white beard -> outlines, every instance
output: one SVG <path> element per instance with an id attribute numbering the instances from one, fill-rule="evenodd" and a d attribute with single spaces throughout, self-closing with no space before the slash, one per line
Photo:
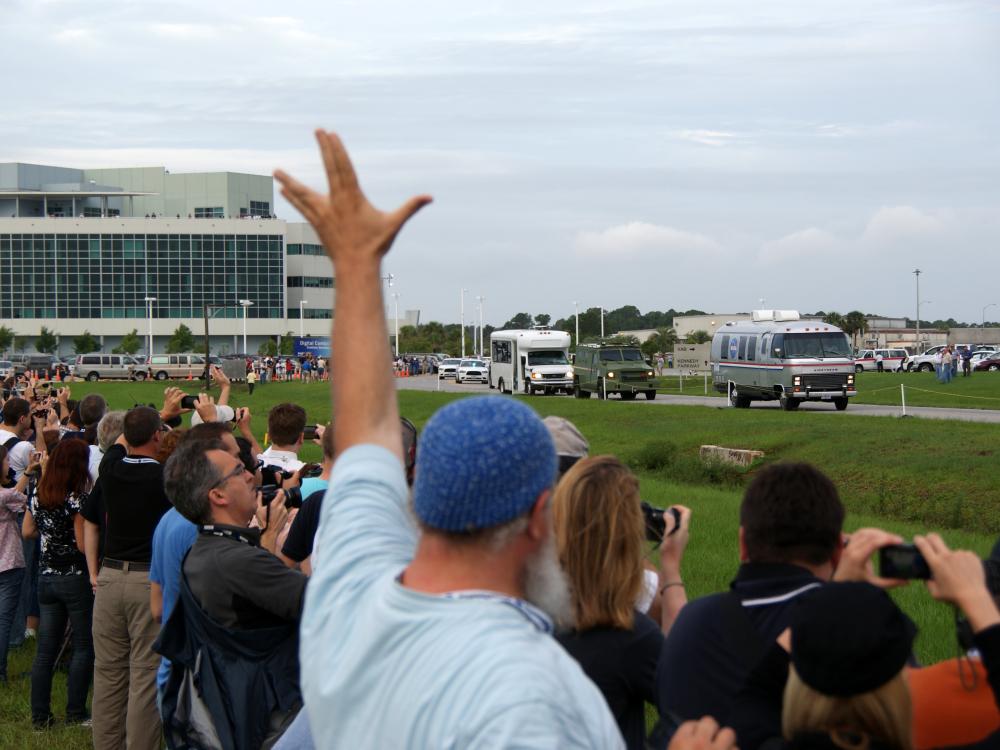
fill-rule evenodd
<path id="1" fill-rule="evenodd" d="M 568 578 L 560 564 L 554 535 L 550 535 L 539 551 L 527 561 L 524 584 L 525 599 L 551 617 L 558 630 L 573 628 L 575 618 L 571 586 Z"/>

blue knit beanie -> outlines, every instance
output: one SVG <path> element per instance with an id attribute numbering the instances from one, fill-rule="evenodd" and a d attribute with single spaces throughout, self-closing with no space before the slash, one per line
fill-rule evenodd
<path id="1" fill-rule="evenodd" d="M 418 518 L 429 527 L 447 532 L 469 532 L 501 525 L 527 513 L 542 491 L 552 486 L 556 478 L 557 458 L 553 442 L 545 426 L 533 410 L 512 398 L 489 396 L 462 399 L 446 406 L 435 413 L 422 432 L 414 485 L 414 506 Z"/>

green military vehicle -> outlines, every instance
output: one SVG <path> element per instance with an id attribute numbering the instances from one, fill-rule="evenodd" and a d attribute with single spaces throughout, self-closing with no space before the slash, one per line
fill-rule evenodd
<path id="1" fill-rule="evenodd" d="M 641 392 L 649 400 L 655 399 L 657 384 L 654 371 L 638 347 L 618 344 L 582 344 L 577 347 L 574 363 L 574 395 L 578 398 L 589 398 L 592 393 L 597 393 L 599 398 L 605 398 L 609 395 L 617 393 L 622 400 L 633 400 Z"/>

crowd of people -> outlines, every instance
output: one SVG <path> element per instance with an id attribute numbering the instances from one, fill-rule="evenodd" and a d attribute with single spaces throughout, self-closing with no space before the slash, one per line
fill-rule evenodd
<path id="1" fill-rule="evenodd" d="M 959 366 L 961 365 L 963 377 L 967 377 L 972 375 L 972 359 L 974 352 L 971 346 L 959 346 L 954 348 L 950 346 L 945 346 L 934 355 L 934 364 L 937 380 L 942 383 L 950 383 L 953 378 L 957 376 Z"/>
<path id="2" fill-rule="evenodd" d="M 312 222 L 335 264 L 338 280 L 331 423 L 311 426 L 301 405 L 281 403 L 268 412 L 266 450 L 250 430 L 250 410 L 230 404 L 231 388 L 218 370 L 219 398 L 200 393 L 191 406 L 179 389 L 167 388 L 162 405 L 112 411 L 96 393 L 75 401 L 68 387 L 50 395 L 28 377 L 3 397 L 0 444 L 0 669 L 5 669 L 7 644 L 30 626 L 38 639 L 30 690 L 31 721 L 42 733 L 58 721 L 91 725 L 95 748 L 305 748 L 557 747 L 710 749 L 815 748 L 919 750 L 938 747 L 1000 748 L 1000 563 L 952 549 L 933 532 L 913 539 L 929 573 L 929 595 L 957 609 L 960 657 L 924 667 L 914 660 L 915 626 L 886 592 L 905 581 L 877 576 L 872 557 L 904 540 L 878 528 L 844 533 L 845 512 L 833 481 L 811 464 L 777 463 L 756 472 L 743 497 L 731 556 L 741 561 L 729 590 L 689 600 L 683 575 L 688 542 L 698 539 L 696 510 L 676 504 L 663 512 L 642 503 L 638 478 L 614 455 L 592 455 L 587 438 L 568 419 L 539 417 L 520 400 L 493 396 L 460 399 L 434 413 L 420 432 L 398 413 L 380 292 L 380 260 L 405 222 L 430 199 L 418 196 L 393 213 L 378 212 L 361 194 L 348 157 L 336 135 L 319 132 L 331 190 L 326 197 L 278 172 L 285 196 Z M 52 710 L 52 673 L 68 652 L 67 705 Z M 321 463 L 304 463 L 299 454 L 308 440 L 322 447 Z M 659 722 L 647 732 L 647 706 L 654 706 Z"/>

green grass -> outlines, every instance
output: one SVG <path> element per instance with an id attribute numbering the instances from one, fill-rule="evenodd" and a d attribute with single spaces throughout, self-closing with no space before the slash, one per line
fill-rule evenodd
<path id="1" fill-rule="evenodd" d="M 679 406 L 644 408 L 618 402 L 536 396 L 526 401 L 542 415 L 556 414 L 572 420 L 589 439 L 592 453 L 614 453 L 630 464 L 640 476 L 643 498 L 659 506 L 680 502 L 693 508 L 692 533 L 683 568 L 691 598 L 725 589 L 737 569 L 738 509 L 742 488 L 754 471 L 702 466 L 696 455 L 702 443 L 763 450 L 766 462 L 784 459 L 809 461 L 823 468 L 836 482 L 848 510 L 847 529 L 878 525 L 909 538 L 916 533 L 939 530 L 950 544 L 986 555 L 1000 532 L 996 425 L 940 420 L 902 420 L 892 417 L 851 416 L 839 419 L 832 410 L 789 413 L 773 410 Z M 89 748 L 88 731 L 64 727 L 36 737 L 30 731 L 27 680 L 19 682 L 16 675 L 29 669 L 33 648 L 28 645 L 10 655 L 11 686 L 0 691 L 0 747 Z M 917 655 L 925 664 L 955 655 L 956 644 L 951 609 L 932 600 L 922 585 L 913 584 L 892 594 L 920 627 Z M 322 422 L 331 417 L 328 384 L 277 383 L 258 386 L 252 398 L 241 385 L 234 388 L 232 403 L 252 408 L 254 433 L 263 438 L 268 408 L 285 400 L 303 405 L 311 422 Z M 73 384 L 75 397 L 94 391 L 104 394 L 113 408 L 127 408 L 137 402 L 161 404 L 163 385 L 155 383 Z M 860 401 L 898 393 L 898 383 L 934 390 L 933 376 L 866 373 L 859 378 Z M 462 395 L 432 392 L 400 391 L 400 411 L 421 428 L 437 408 Z M 1000 392 L 1000 378 L 988 373 L 940 387 L 930 398 L 957 400 L 957 395 L 979 395 Z M 53 708 L 58 715 L 65 703 L 65 675 L 59 673 L 55 683 Z M 703 394 L 702 381 L 685 379 L 684 393 Z M 319 447 L 308 444 L 302 454 L 318 460 Z M 180 383 L 193 393 L 195 383 Z"/>
<path id="2" fill-rule="evenodd" d="M 858 376 L 858 396 L 853 400 L 858 403 L 901 406 L 901 385 L 905 386 L 906 406 L 919 406 L 1000 410 L 1000 373 L 978 372 L 969 377 L 956 376 L 949 384 L 938 383 L 934 372 L 902 373 L 878 373 L 866 372 Z"/>

